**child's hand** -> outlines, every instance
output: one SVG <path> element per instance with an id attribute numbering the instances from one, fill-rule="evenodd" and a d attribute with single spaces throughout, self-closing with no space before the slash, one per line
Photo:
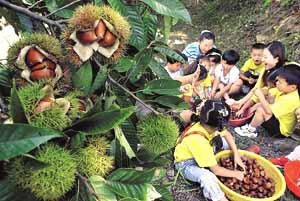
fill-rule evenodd
<path id="1" fill-rule="evenodd" d="M 239 171 L 235 170 L 234 173 L 234 177 L 240 181 L 243 181 L 244 177 L 244 172 L 243 171 Z"/>
<path id="2" fill-rule="evenodd" d="M 243 116 L 243 115 L 245 111 L 245 109 L 241 108 L 241 109 L 237 111 L 235 115 L 237 116 L 235 117 L 239 117 Z"/>
<path id="3" fill-rule="evenodd" d="M 185 93 L 189 91 L 190 87 L 190 85 L 184 85 L 182 86 L 181 86 L 179 90 L 180 90 L 181 93 Z"/>
<path id="4" fill-rule="evenodd" d="M 251 84 L 253 84 L 257 81 L 255 79 L 251 78 L 250 77 L 248 81 L 250 85 Z"/>
<path id="5" fill-rule="evenodd" d="M 236 153 L 235 155 L 234 153 L 234 166 L 236 170 L 238 164 L 238 166 L 240 166 L 244 171 L 245 169 L 246 168 L 244 163 L 243 163 L 239 154 L 240 153 Z"/>

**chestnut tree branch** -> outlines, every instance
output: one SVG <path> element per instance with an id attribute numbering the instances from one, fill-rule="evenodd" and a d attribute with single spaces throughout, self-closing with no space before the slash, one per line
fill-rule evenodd
<path id="1" fill-rule="evenodd" d="M 27 9 L 16 5 L 9 2 L 5 0 L 0 0 L 0 5 L 1 5 L 7 8 L 15 11 L 26 15 L 36 20 L 44 22 L 49 25 L 52 25 L 57 27 L 61 30 L 63 29 L 63 25 L 53 20 L 51 20 L 44 16 L 39 15 L 35 13 L 34 13 Z"/>
<path id="2" fill-rule="evenodd" d="M 78 172 L 76 172 L 77 177 L 78 175 L 79 180 L 81 180 L 83 184 L 87 187 L 87 189 L 89 192 L 90 193 L 96 197 L 97 199 L 98 197 L 97 195 L 91 186 L 88 182 L 88 179 L 82 175 Z"/>
<path id="3" fill-rule="evenodd" d="M 55 10 L 47 15 L 45 16 L 48 17 L 66 8 L 81 1 L 82 0 L 76 0 L 74 1 L 70 2 L 72 3 L 66 4 L 66 5 L 61 7 L 56 10 Z"/>
<path id="4" fill-rule="evenodd" d="M 36 2 L 27 8 L 28 9 L 32 9 L 33 8 L 40 3 L 44 1 L 42 0 L 40 0 Z"/>

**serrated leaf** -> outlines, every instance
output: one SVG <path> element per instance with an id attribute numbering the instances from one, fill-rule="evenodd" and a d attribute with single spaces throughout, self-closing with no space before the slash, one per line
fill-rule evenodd
<path id="1" fill-rule="evenodd" d="M 185 109 L 189 109 L 189 104 L 186 103 L 183 99 L 178 97 L 179 96 L 159 96 L 161 97 L 157 97 L 154 101 L 162 105 L 169 107 L 173 109 L 180 110 Z"/>
<path id="2" fill-rule="evenodd" d="M 146 47 L 147 45 L 147 38 L 143 21 L 141 17 L 138 13 L 136 6 L 128 6 L 124 4 L 121 0 L 108 0 L 108 2 L 112 7 L 118 11 L 124 16 L 125 16 L 130 24 L 131 28 L 131 31 L 130 44 L 140 50 Z"/>
<path id="3" fill-rule="evenodd" d="M 149 66 L 153 73 L 157 75 L 160 79 L 171 79 L 171 78 L 168 73 L 167 71 L 162 64 L 156 61 L 156 60 L 152 58 L 149 64 Z"/>
<path id="4" fill-rule="evenodd" d="M 158 79 L 160 80 L 153 80 L 146 85 L 143 91 L 143 93 L 148 94 L 153 94 L 170 95 L 180 95 L 179 88 L 181 85 L 182 84 L 178 81 L 174 80 Z"/>
<path id="5" fill-rule="evenodd" d="M 11 92 L 11 96 L 10 109 L 12 117 L 14 123 L 28 123 L 28 120 L 25 114 L 25 112 L 22 104 L 20 99 L 16 88 L 14 83 L 13 89 L 12 87 Z"/>
<path id="6" fill-rule="evenodd" d="M 155 11 L 160 14 L 173 17 L 173 18 L 182 20 L 187 23 L 191 24 L 191 18 L 188 11 L 187 10 L 184 5 L 180 0 L 140 0 L 148 5 Z"/>
<path id="7" fill-rule="evenodd" d="M 108 72 L 107 69 L 107 65 L 102 65 L 97 74 L 95 79 L 94 80 L 89 93 L 92 94 L 97 90 L 104 86 L 105 82 L 107 79 Z"/>
<path id="8" fill-rule="evenodd" d="M 126 155 L 131 159 L 135 157 L 136 157 L 136 156 L 130 145 L 127 140 L 121 128 L 119 127 L 117 127 L 113 130 L 115 131 L 115 135 L 118 140 L 119 141 L 121 146 L 125 149 Z"/>
<path id="9" fill-rule="evenodd" d="M 145 27 L 145 32 L 147 35 L 148 42 L 149 41 L 154 41 L 156 37 L 158 21 L 157 18 L 157 16 L 152 14 L 148 11 L 145 11 L 143 18 L 143 20 Z"/>
<path id="10" fill-rule="evenodd" d="M 127 107 L 129 108 L 125 108 L 111 111 L 100 112 L 90 116 L 84 118 L 78 121 L 69 128 L 70 129 L 83 132 L 88 135 L 104 133 L 114 128 L 120 124 L 124 121 L 134 112 L 136 108 L 134 107 Z"/>
<path id="11" fill-rule="evenodd" d="M 187 63 L 184 59 L 183 57 L 182 57 L 176 52 L 170 48 L 166 46 L 160 46 L 162 45 L 154 47 L 154 50 L 159 52 L 163 55 L 165 55 L 171 58 L 181 62 L 182 63 Z"/>
<path id="12" fill-rule="evenodd" d="M 91 87 L 92 83 L 92 67 L 89 61 L 88 61 L 82 65 L 77 72 L 74 73 L 72 77 L 72 82 L 75 88 L 76 88 L 88 94 L 89 91 Z"/>
<path id="13" fill-rule="evenodd" d="M 99 176 L 95 175 L 96 176 L 91 176 L 89 179 L 89 183 L 90 183 L 95 191 L 96 194 L 101 200 L 106 201 L 117 201 L 116 195 L 115 194 L 105 182 L 105 179 Z"/>
<path id="14" fill-rule="evenodd" d="M 32 150 L 41 144 L 46 142 L 54 138 L 62 137 L 63 135 L 61 132 L 50 129 L 34 127 L 26 124 L 0 124 L 1 135 L 0 136 L 0 160 L 8 159 L 28 152 Z"/>

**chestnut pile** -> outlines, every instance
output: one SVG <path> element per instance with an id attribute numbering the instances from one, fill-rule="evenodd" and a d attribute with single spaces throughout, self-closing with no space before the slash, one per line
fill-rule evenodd
<path id="1" fill-rule="evenodd" d="M 31 72 L 30 76 L 31 80 L 39 80 L 44 79 L 51 78 L 55 77 L 55 73 L 56 63 L 50 60 L 44 55 L 35 47 L 31 47 L 28 51 L 25 58 L 26 64 L 29 68 Z"/>
<path id="2" fill-rule="evenodd" d="M 273 196 L 275 189 L 275 183 L 271 178 L 267 176 L 265 171 L 263 167 L 259 165 L 256 159 L 252 159 L 244 156 L 241 156 L 242 160 L 246 168 L 244 177 L 243 181 L 240 181 L 235 178 L 219 177 L 220 181 L 229 188 L 234 191 L 238 193 L 249 197 L 258 198 L 265 198 Z M 219 165 L 225 168 L 232 170 L 234 169 L 234 163 L 232 157 L 228 157 L 226 158 L 221 158 L 219 161 Z"/>
<path id="3" fill-rule="evenodd" d="M 98 44 L 103 47 L 106 48 L 111 46 L 115 43 L 116 39 L 116 37 L 112 32 L 108 30 L 104 22 L 100 19 L 97 25 L 94 29 L 90 30 L 82 31 L 77 31 L 76 35 L 78 40 L 84 45 L 89 45 L 96 41 L 98 41 Z"/>

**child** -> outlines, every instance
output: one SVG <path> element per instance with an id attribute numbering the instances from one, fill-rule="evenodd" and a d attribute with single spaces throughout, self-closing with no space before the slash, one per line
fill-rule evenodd
<path id="1" fill-rule="evenodd" d="M 212 82 L 214 81 L 215 75 L 215 70 L 216 66 L 220 64 L 221 60 L 222 52 L 219 50 L 215 48 L 212 48 L 211 50 L 207 52 L 207 56 L 210 62 L 209 67 L 210 67 L 209 72 L 209 73 L 211 77 Z"/>
<path id="2" fill-rule="evenodd" d="M 252 107 L 257 107 L 253 118 L 250 124 L 240 127 L 235 128 L 235 130 L 238 134 L 242 136 L 253 137 L 257 136 L 256 128 L 261 125 L 270 133 L 275 134 L 280 134 L 286 137 L 290 136 L 296 123 L 295 110 L 300 106 L 299 95 L 298 91 L 300 84 L 300 71 L 296 64 L 290 64 L 283 67 L 277 71 L 276 86 L 274 103 L 270 104 L 266 99 L 261 89 L 257 88 L 254 92 L 260 102 Z"/>
<path id="3" fill-rule="evenodd" d="M 192 125 L 185 130 L 179 137 L 176 145 L 174 154 L 175 160 L 175 166 L 177 170 L 181 171 L 183 177 L 191 181 L 199 183 L 203 189 L 204 196 L 209 199 L 215 201 L 227 201 L 227 200 L 217 181 L 216 176 L 219 176 L 235 178 L 242 181 L 244 176 L 244 172 L 236 170 L 229 170 L 219 166 L 217 163 L 214 153 L 218 150 L 232 148 L 235 163 L 245 169 L 243 162 L 242 162 L 232 135 L 223 127 L 228 121 L 230 113 L 230 108 L 221 101 L 219 100 L 206 100 L 201 103 L 199 115 L 192 114 L 191 117 Z M 222 130 L 223 137 L 219 136 Z"/>
<path id="4" fill-rule="evenodd" d="M 229 100 L 229 95 L 238 92 L 240 88 L 234 84 L 239 78 L 239 70 L 235 65 L 239 60 L 239 54 L 234 50 L 226 50 L 222 56 L 221 64 L 218 65 L 215 70 L 215 78 L 212 89 L 211 96 L 213 98 L 225 98 L 225 100 Z"/>
<path id="5" fill-rule="evenodd" d="M 182 69 L 183 63 L 181 63 L 181 62 L 167 56 L 167 65 L 165 67 L 166 70 L 172 79 L 173 79 L 178 76 L 181 76 L 182 74 Z M 182 53 L 178 50 L 175 50 L 175 52 L 181 56 L 185 61 L 189 61 L 188 60 L 187 56 Z"/>
<path id="6" fill-rule="evenodd" d="M 247 60 L 241 69 L 240 75 L 240 79 L 237 80 L 237 85 L 241 85 L 240 86 L 244 85 L 243 90 L 244 88 L 243 93 L 248 93 L 250 89 L 254 87 L 261 71 L 265 68 L 265 65 L 262 60 L 263 55 L 263 51 L 265 47 L 265 45 L 261 43 L 256 43 L 252 45 L 251 52 L 251 58 Z"/>
<path id="7" fill-rule="evenodd" d="M 194 102 L 193 101 L 192 97 L 197 97 L 201 99 L 201 100 L 206 99 L 209 97 L 209 90 L 211 86 L 211 80 L 207 70 L 203 65 L 201 65 L 197 62 L 193 62 L 189 67 L 190 71 L 186 73 L 190 74 L 194 74 L 195 71 L 200 70 L 199 75 L 196 79 L 195 78 L 191 84 L 183 85 L 181 88 L 182 93 L 183 91 L 183 99 L 188 103 Z"/>
<path id="8" fill-rule="evenodd" d="M 265 67 L 260 74 L 255 86 L 255 88 L 265 88 L 270 89 L 274 83 L 275 77 L 276 76 L 269 76 L 272 75 L 277 70 L 281 67 L 282 67 L 285 61 L 285 48 L 283 44 L 278 41 L 274 41 L 267 45 L 263 52 L 263 62 L 265 63 Z M 245 110 L 255 104 L 258 100 L 256 96 L 254 96 L 254 89 L 253 89 L 244 97 L 240 100 L 235 102 L 234 104 L 236 108 L 240 108 L 240 109 L 237 114 L 243 114 Z M 269 82 L 267 82 L 267 78 L 269 78 Z"/>
<path id="9" fill-rule="evenodd" d="M 200 57 L 205 55 L 208 51 L 214 47 L 215 39 L 215 35 L 211 32 L 207 30 L 205 30 L 200 33 L 199 40 L 198 42 L 195 42 L 188 45 L 187 46 L 183 51 L 182 53 L 186 55 L 188 58 L 188 63 L 191 63 L 199 59 Z"/>
<path id="10" fill-rule="evenodd" d="M 289 161 L 300 160 L 300 145 L 298 145 L 291 153 L 285 156 L 282 156 L 278 158 L 269 158 L 270 161 L 275 165 L 282 167 Z"/>

